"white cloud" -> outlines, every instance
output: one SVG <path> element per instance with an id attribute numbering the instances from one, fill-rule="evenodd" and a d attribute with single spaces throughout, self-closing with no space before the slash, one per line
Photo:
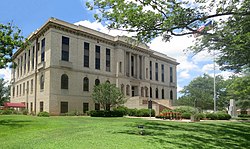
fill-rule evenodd
<path id="1" fill-rule="evenodd" d="M 183 79 L 187 79 L 190 78 L 190 73 L 189 75 L 188 71 L 182 71 L 181 73 L 180 71 L 179 77 Z"/>
<path id="2" fill-rule="evenodd" d="M 214 71 L 214 64 L 212 63 L 208 64 L 207 64 L 202 67 L 202 72 L 204 73 L 208 73 L 212 71 Z M 219 70 L 219 67 L 216 63 L 215 66 L 215 70 Z"/>
<path id="3" fill-rule="evenodd" d="M 10 82 L 11 78 L 11 69 L 10 68 L 6 68 L 4 69 L 0 69 L 0 77 L 4 79 L 6 81 Z"/>
<path id="4" fill-rule="evenodd" d="M 208 62 L 213 60 L 213 56 L 209 53 L 206 51 L 202 51 L 198 53 L 192 57 L 192 59 L 195 63 L 204 62 Z"/>
<path id="5" fill-rule="evenodd" d="M 99 22 L 95 21 L 96 22 L 92 22 L 85 20 L 84 21 L 80 21 L 73 24 L 78 25 L 84 26 L 90 28 L 94 30 L 100 31 L 100 32 L 108 34 L 114 36 L 121 36 L 125 35 L 131 37 L 135 35 L 135 33 L 128 32 L 119 30 L 115 30 L 113 29 L 111 30 L 107 29 L 107 27 L 103 25 Z"/>
<path id="6" fill-rule="evenodd" d="M 234 75 L 235 73 L 227 71 L 222 71 L 218 73 L 216 73 L 216 77 L 217 75 L 221 75 L 224 79 L 229 79 L 229 77 Z"/>

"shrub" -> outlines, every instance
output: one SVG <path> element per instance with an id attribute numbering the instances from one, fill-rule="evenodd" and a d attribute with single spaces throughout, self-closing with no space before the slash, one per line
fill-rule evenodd
<path id="1" fill-rule="evenodd" d="M 21 111 L 23 115 L 28 115 L 28 110 L 26 109 L 24 109 Z"/>
<path id="2" fill-rule="evenodd" d="M 119 110 L 109 111 L 105 110 L 101 110 L 95 111 L 97 110 L 93 110 L 89 112 L 89 115 L 92 117 L 123 117 L 123 112 Z"/>
<path id="3" fill-rule="evenodd" d="M 137 114 L 137 109 L 128 109 L 128 115 L 131 116 L 136 116 Z"/>
<path id="4" fill-rule="evenodd" d="M 185 119 L 190 119 L 191 115 L 191 113 L 185 112 L 181 114 L 181 117 Z"/>
<path id="5" fill-rule="evenodd" d="M 5 110 L 1 110 L 1 114 L 4 115 L 8 115 L 13 114 L 15 110 L 13 109 L 3 109 Z"/>
<path id="6" fill-rule="evenodd" d="M 114 111 L 117 110 L 121 111 L 123 114 L 124 115 L 128 115 L 129 111 L 130 110 L 126 107 L 124 106 L 120 106 L 118 107 L 113 109 Z"/>
<path id="7" fill-rule="evenodd" d="M 250 115 L 246 114 L 239 114 L 238 117 L 246 118 L 250 118 Z"/>
<path id="8" fill-rule="evenodd" d="M 188 106 L 182 106 L 180 107 L 179 107 L 173 110 L 174 112 L 185 113 L 195 114 L 198 113 L 198 109 Z"/>
<path id="9" fill-rule="evenodd" d="M 211 120 L 217 120 L 218 119 L 218 115 L 215 113 L 208 113 L 206 114 L 206 118 L 207 118 Z"/>
<path id="10" fill-rule="evenodd" d="M 163 109 L 161 113 L 172 112 L 175 110 L 166 109 Z"/>
<path id="11" fill-rule="evenodd" d="M 199 113 L 195 114 L 195 117 L 199 119 L 203 119 L 207 117 L 206 116 L 204 113 Z"/>
<path id="12" fill-rule="evenodd" d="M 142 117 L 149 117 L 150 115 L 150 110 L 148 109 L 141 109 L 137 110 L 136 115 L 133 116 Z M 152 108 L 151 112 L 151 116 L 155 116 L 155 112 Z"/>
<path id="13" fill-rule="evenodd" d="M 48 112 L 44 111 L 43 112 L 39 112 L 37 116 L 42 117 L 49 117 L 50 116 Z"/>
<path id="14" fill-rule="evenodd" d="M 218 120 L 227 120 L 231 119 L 231 116 L 228 114 L 224 112 L 217 112 L 216 115 L 217 113 Z"/>

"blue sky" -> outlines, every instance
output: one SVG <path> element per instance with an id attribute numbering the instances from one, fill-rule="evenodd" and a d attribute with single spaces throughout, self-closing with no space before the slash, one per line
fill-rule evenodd
<path id="1" fill-rule="evenodd" d="M 89 11 L 86 9 L 84 0 L 1 0 L 0 19 L 0 23 L 7 23 L 13 21 L 13 24 L 19 27 L 22 31 L 22 35 L 26 37 L 31 33 L 42 26 L 50 17 L 54 17 L 65 21 L 71 23 L 79 24 L 113 35 L 127 34 L 125 33 L 119 33 L 116 31 L 108 31 L 102 24 L 95 22 L 93 16 L 93 12 Z M 170 42 L 166 43 L 162 42 L 161 37 L 158 37 L 152 41 L 149 45 L 153 50 L 161 52 L 169 56 L 177 59 L 180 64 L 177 69 L 178 89 L 179 91 L 192 80 L 196 77 L 206 73 L 213 75 L 213 66 L 212 57 L 208 53 L 204 52 L 198 54 L 194 56 L 190 53 L 186 54 L 182 51 L 189 46 L 193 44 L 194 37 L 189 38 L 185 36 L 183 37 L 174 37 Z M 0 77 L 9 80 L 10 78 L 10 69 L 2 69 L 0 72 Z M 227 78 L 231 73 L 229 72 L 224 72 L 216 71 L 216 75 L 220 74 Z"/>

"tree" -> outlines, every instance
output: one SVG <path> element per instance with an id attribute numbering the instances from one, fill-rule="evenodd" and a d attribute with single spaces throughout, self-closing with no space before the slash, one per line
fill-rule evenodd
<path id="1" fill-rule="evenodd" d="M 0 105 L 3 105 L 4 102 L 9 101 L 10 90 L 10 86 L 6 86 L 7 84 L 6 80 L 5 82 L 4 79 L 0 79 Z"/>
<path id="2" fill-rule="evenodd" d="M 124 94 L 120 91 L 121 90 L 114 85 L 115 84 L 111 84 L 107 82 L 106 83 L 100 84 L 95 86 L 93 90 L 92 97 L 95 103 L 99 103 L 104 110 L 109 110 L 109 107 L 113 107 L 118 106 L 121 104 L 125 103 L 125 98 Z"/>
<path id="3" fill-rule="evenodd" d="M 183 94 L 183 96 L 178 99 L 177 102 L 178 105 L 193 106 L 204 110 L 207 109 L 213 109 L 214 104 L 213 95 L 214 95 L 213 90 L 214 92 L 213 83 L 213 77 L 212 77 L 207 74 L 202 75 L 204 76 L 200 76 L 196 78 L 189 83 L 189 85 L 185 86 L 183 90 L 179 92 Z M 225 90 L 225 84 L 223 84 L 224 81 L 222 77 L 221 76 L 217 76 L 216 79 L 216 93 L 218 97 L 218 99 L 217 100 L 223 103 L 225 102 L 221 100 L 224 98 L 225 100 L 223 93 Z M 226 104 L 220 104 L 218 105 L 220 109 L 221 109 L 228 105 Z"/>
<path id="4" fill-rule="evenodd" d="M 12 57 L 14 48 L 15 49 L 17 49 L 21 47 L 24 47 L 23 36 L 19 35 L 21 34 L 21 30 L 14 26 L 13 27 L 10 23 L 6 24 L 8 25 L 0 24 L 0 70 L 1 68 L 5 68 L 7 67 L 9 62 L 12 62 Z"/>
<path id="5" fill-rule="evenodd" d="M 235 99 L 237 101 L 236 103 L 239 108 L 244 109 L 250 108 L 250 75 L 246 75 L 248 76 L 239 77 L 235 78 L 233 82 L 229 85 L 228 86 L 228 99 Z"/>
<path id="6" fill-rule="evenodd" d="M 196 44 L 191 48 L 195 53 L 199 52 L 203 50 L 207 50 L 210 52 L 214 50 L 219 51 L 218 55 L 217 62 L 221 67 L 222 70 L 233 70 L 236 72 L 240 72 L 245 69 L 250 67 L 250 15 L 245 16 L 233 15 L 228 17 L 227 21 L 224 21 L 218 22 L 218 25 L 215 25 L 213 29 L 214 34 L 209 34 L 201 38 L 197 38 Z M 248 12 L 250 9 L 250 1 L 246 0 L 242 5 L 241 9 L 248 8 Z"/>
<path id="7" fill-rule="evenodd" d="M 237 72 L 241 71 L 243 66 L 246 67 L 250 67 L 249 40 L 249 28 L 250 0 L 217 0 L 219 1 L 212 0 L 208 1 L 204 0 L 195 0 L 195 2 L 186 0 L 126 0 L 128 1 L 120 0 L 94 0 L 93 4 L 87 1 L 86 5 L 90 10 L 96 9 L 99 11 L 93 16 L 99 21 L 107 24 L 108 28 L 113 29 L 118 29 L 131 32 L 135 32 L 138 40 L 145 43 L 150 42 L 154 37 L 163 36 L 163 40 L 168 41 L 170 40 L 172 36 L 178 36 L 198 34 L 205 35 L 200 38 L 197 38 L 196 46 L 191 49 L 190 50 L 196 53 L 202 50 L 206 50 L 210 51 L 215 49 L 220 51 L 219 59 L 217 61 L 220 66 L 224 69 L 229 69 L 234 70 Z M 214 19 L 220 17 L 229 17 L 227 21 L 220 20 L 216 22 L 214 20 L 214 28 L 215 32 L 209 33 L 205 28 L 202 32 L 197 30 L 199 27 L 210 19 Z"/>

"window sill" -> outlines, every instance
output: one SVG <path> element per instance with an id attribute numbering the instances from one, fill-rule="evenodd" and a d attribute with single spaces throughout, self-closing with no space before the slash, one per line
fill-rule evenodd
<path id="1" fill-rule="evenodd" d="M 72 62 L 68 61 L 65 61 L 61 60 L 60 59 L 59 64 L 61 67 L 72 68 L 73 66 Z"/>

